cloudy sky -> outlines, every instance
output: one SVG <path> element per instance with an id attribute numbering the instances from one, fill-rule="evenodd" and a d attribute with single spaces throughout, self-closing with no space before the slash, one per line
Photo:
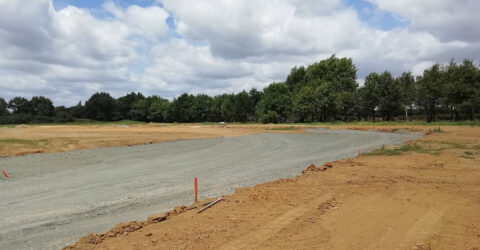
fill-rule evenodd
<path id="1" fill-rule="evenodd" d="M 435 62 L 447 63 L 452 57 L 459 61 L 468 58 L 480 63 L 480 0 L 404 0 L 400 1 L 380 0 L 121 0 L 0 0 L 0 96 L 7 99 L 16 96 L 44 95 L 52 99 L 56 105 L 73 105 L 99 91 L 108 91 L 116 98 L 132 91 L 139 91 L 147 95 L 156 94 L 170 99 L 184 92 L 213 94 L 234 92 L 255 87 L 260 89 L 273 81 L 283 81 L 294 65 L 307 65 L 335 54 L 341 57 L 351 57 L 359 70 L 358 75 L 360 83 L 368 73 L 389 70 L 395 75 L 406 70 L 418 74 Z"/>

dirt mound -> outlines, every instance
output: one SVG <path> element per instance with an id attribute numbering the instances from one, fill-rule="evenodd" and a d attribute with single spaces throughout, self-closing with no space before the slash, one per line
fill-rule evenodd
<path id="1" fill-rule="evenodd" d="M 302 171 L 302 173 L 313 172 L 324 171 L 328 169 L 333 167 L 333 164 L 328 162 L 326 163 L 324 163 L 323 166 L 319 167 L 318 167 L 313 164 L 312 163 L 309 167 Z"/>

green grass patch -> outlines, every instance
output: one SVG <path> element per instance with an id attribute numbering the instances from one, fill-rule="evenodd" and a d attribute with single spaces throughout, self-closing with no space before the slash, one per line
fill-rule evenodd
<path id="1" fill-rule="evenodd" d="M 0 124 L 0 128 L 13 128 L 18 125 L 16 124 Z"/>
<path id="2" fill-rule="evenodd" d="M 41 144 L 48 144 L 50 140 L 46 139 L 0 139 L 0 143 L 7 144 L 19 144 L 23 146 L 31 147 L 35 147 L 40 145 Z"/>
<path id="3" fill-rule="evenodd" d="M 425 149 L 421 146 L 417 144 L 407 144 L 398 148 L 388 149 L 384 147 L 386 146 L 382 146 L 382 148 L 375 150 L 369 153 L 365 154 L 366 155 L 380 156 L 380 155 L 384 156 L 388 156 L 401 155 L 408 152 L 410 152 L 430 153 L 429 151 Z"/>
<path id="4" fill-rule="evenodd" d="M 468 148 L 463 144 L 462 144 L 454 142 L 440 141 L 441 142 L 437 142 L 439 143 L 447 146 L 448 147 L 443 149 L 463 149 Z"/>

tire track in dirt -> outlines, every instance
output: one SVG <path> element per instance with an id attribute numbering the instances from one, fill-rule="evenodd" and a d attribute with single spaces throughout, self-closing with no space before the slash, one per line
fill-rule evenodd
<path id="1" fill-rule="evenodd" d="M 319 205 L 331 199 L 332 195 L 324 195 L 309 202 L 296 207 L 288 211 L 279 217 L 257 229 L 253 230 L 248 234 L 236 239 L 228 244 L 218 248 L 222 250 L 241 249 L 257 249 L 259 246 L 267 241 L 281 230 L 288 227 L 293 221 L 304 215 L 311 210 L 317 209 Z"/>

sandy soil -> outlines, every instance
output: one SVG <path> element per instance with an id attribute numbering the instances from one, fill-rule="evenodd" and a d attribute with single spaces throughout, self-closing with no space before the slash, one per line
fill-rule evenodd
<path id="1" fill-rule="evenodd" d="M 229 137 L 264 132 L 266 127 L 237 127 L 233 130 L 230 126 L 224 125 L 175 125 L 149 124 L 147 125 L 130 125 L 80 126 L 73 125 L 61 126 L 34 126 L 20 125 L 14 128 L 0 128 L 0 157 L 48 152 L 58 152 L 116 146 L 148 144 L 169 141 L 192 139 L 220 137 Z"/>
<path id="2" fill-rule="evenodd" d="M 170 212 L 153 216 L 147 221 L 119 224 L 106 234 L 92 234 L 82 238 L 67 249 L 471 249 L 480 249 L 480 129 L 469 127 L 441 127 L 444 132 L 432 134 L 409 144 L 422 145 L 422 150 L 391 156 L 363 156 L 331 163 L 326 167 L 314 167 L 295 178 L 275 181 L 248 188 L 238 189 L 233 195 L 225 196 L 223 201 L 202 213 L 196 212 L 207 199 L 192 205 L 190 210 L 184 207 L 178 207 Z M 356 126 L 356 129 L 370 129 Z"/>

